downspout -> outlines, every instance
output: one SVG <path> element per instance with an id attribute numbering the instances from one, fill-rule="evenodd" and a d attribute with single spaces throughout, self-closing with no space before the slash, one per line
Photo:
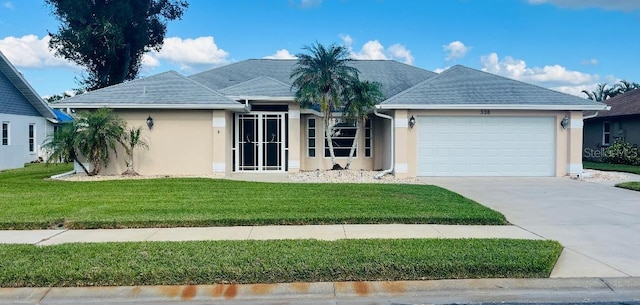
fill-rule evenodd
<path id="1" fill-rule="evenodd" d="M 379 113 L 377 108 L 374 108 L 374 114 L 377 116 L 382 118 L 389 119 L 391 123 L 390 127 L 391 131 L 391 156 L 390 160 L 391 160 L 390 168 L 386 169 L 374 176 L 374 178 L 379 180 L 380 179 L 387 174 L 392 173 L 394 169 L 395 158 L 394 154 L 395 148 L 394 144 L 395 142 L 395 132 L 394 119 L 392 116 L 380 113 Z"/>

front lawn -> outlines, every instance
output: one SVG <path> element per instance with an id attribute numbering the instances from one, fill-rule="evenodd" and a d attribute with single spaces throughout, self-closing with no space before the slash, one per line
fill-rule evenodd
<path id="1" fill-rule="evenodd" d="M 477 278 L 534 278 L 548 277 L 562 250 L 562 246 L 555 241 L 491 239 L 386 239 L 348 240 L 328 241 L 306 240 L 239 241 L 106 243 L 102 244 L 67 244 L 52 246 L 14 245 L 0 245 L 0 287 L 91 286 L 167 285 L 192 284 L 352 281 L 405 280 Z"/>
<path id="2" fill-rule="evenodd" d="M 592 169 L 604 171 L 610 171 L 625 172 L 637 174 L 640 174 L 640 166 L 617 164 L 602 163 L 594 162 L 583 162 L 584 168 L 588 169 Z"/>
<path id="3" fill-rule="evenodd" d="M 622 183 L 616 184 L 616 187 L 618 187 L 636 191 L 640 191 L 640 182 L 624 182 L 626 183 Z"/>
<path id="4" fill-rule="evenodd" d="M 62 225 L 67 228 L 101 228 L 252 225 L 297 224 L 376 223 L 497 224 L 507 224 L 504 216 L 460 195 L 435 186 L 422 185 L 378 184 L 317 184 L 295 183 L 262 183 L 200 178 L 171 178 L 140 180 L 122 180 L 78 182 L 46 180 L 50 175 L 70 170 L 70 166 L 45 166 L 41 164 L 34 164 L 22 169 L 0 172 L 0 229 L 43 229 Z"/>

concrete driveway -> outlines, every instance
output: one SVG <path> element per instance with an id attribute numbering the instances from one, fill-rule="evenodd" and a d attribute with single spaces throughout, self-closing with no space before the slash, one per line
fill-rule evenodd
<path id="1" fill-rule="evenodd" d="M 565 248 L 551 276 L 556 277 L 609 277 L 640 276 L 640 192 L 616 188 L 610 185 L 573 180 L 568 178 L 504 178 L 468 177 L 438 178 L 420 178 L 423 182 L 440 186 L 461 194 L 504 214 L 510 222 L 544 238 L 559 241 Z"/>

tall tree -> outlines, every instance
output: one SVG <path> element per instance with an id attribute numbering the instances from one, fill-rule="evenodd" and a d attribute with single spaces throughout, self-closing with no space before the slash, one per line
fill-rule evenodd
<path id="1" fill-rule="evenodd" d="M 625 80 L 621 80 L 616 84 L 613 87 L 610 91 L 610 97 L 613 97 L 617 95 L 625 93 L 632 90 L 640 88 L 640 84 L 638 83 L 633 82 Z"/>
<path id="2" fill-rule="evenodd" d="M 355 80 L 349 87 L 347 91 L 347 99 L 344 107 L 343 112 L 348 122 L 354 123 L 356 127 L 356 131 L 345 169 L 349 169 L 353 158 L 362 129 L 365 125 L 369 110 L 380 102 L 384 100 L 384 96 L 381 90 L 381 85 L 375 82 Z"/>
<path id="3" fill-rule="evenodd" d="M 49 46 L 56 54 L 86 68 L 88 73 L 80 83 L 87 89 L 94 90 L 134 79 L 138 74 L 143 54 L 148 51 L 161 49 L 166 32 L 167 22 L 181 18 L 189 3 L 183 0 L 44 0 L 51 8 L 53 13 L 61 23 L 57 33 L 48 33 L 52 36 Z"/>
<path id="4" fill-rule="evenodd" d="M 582 93 L 586 94 L 588 99 L 596 101 L 604 101 L 610 97 L 612 96 L 612 90 L 611 88 L 607 88 L 607 84 L 606 83 L 602 83 L 597 85 L 597 89 L 596 90 L 591 92 L 586 90 L 582 90 Z"/>
<path id="5" fill-rule="evenodd" d="M 347 48 L 333 44 L 328 47 L 316 42 L 315 44 L 302 48 L 308 53 L 297 54 L 298 60 L 290 76 L 293 80 L 293 87 L 297 88 L 295 99 L 304 107 L 319 105 L 321 111 L 324 115 L 323 119 L 325 134 L 328 143 L 333 169 L 341 168 L 336 162 L 332 139 L 333 111 L 341 108 L 345 89 L 358 78 L 359 71 L 355 68 L 348 65 L 351 60 Z"/>

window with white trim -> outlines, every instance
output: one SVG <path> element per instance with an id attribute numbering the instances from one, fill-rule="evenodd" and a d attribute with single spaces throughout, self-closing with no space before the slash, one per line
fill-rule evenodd
<path id="1" fill-rule="evenodd" d="M 609 146 L 611 142 L 611 126 L 610 122 L 603 122 L 602 144 L 604 146 Z"/>
<path id="2" fill-rule="evenodd" d="M 29 124 L 28 134 L 28 138 L 29 152 L 35 152 L 35 124 Z"/>
<path id="3" fill-rule="evenodd" d="M 9 141 L 9 122 L 2 122 L 2 135 L 1 133 L 2 139 L 2 143 L 1 144 L 6 146 L 10 144 Z"/>
<path id="4" fill-rule="evenodd" d="M 332 140 L 335 157 L 349 157 L 351 148 L 355 139 L 356 130 L 356 126 L 341 119 L 333 118 L 333 126 L 331 130 Z M 364 135 L 365 133 L 365 157 L 371 157 L 371 123 L 368 118 L 365 122 Z M 328 142 L 325 135 L 325 157 L 330 157 L 330 152 Z M 357 157 L 358 151 L 358 147 L 356 147 L 353 157 Z M 366 140 L 368 135 L 368 141 Z"/>
<path id="5" fill-rule="evenodd" d="M 364 136 L 365 142 L 364 148 L 365 152 L 365 157 L 371 157 L 372 155 L 372 129 L 371 124 L 372 124 L 370 119 L 366 119 L 365 122 L 365 138 Z"/>
<path id="6" fill-rule="evenodd" d="M 316 119 L 312 117 L 309 117 L 307 123 L 308 121 L 307 128 L 307 152 L 308 152 L 307 156 L 312 158 L 316 157 Z"/>

